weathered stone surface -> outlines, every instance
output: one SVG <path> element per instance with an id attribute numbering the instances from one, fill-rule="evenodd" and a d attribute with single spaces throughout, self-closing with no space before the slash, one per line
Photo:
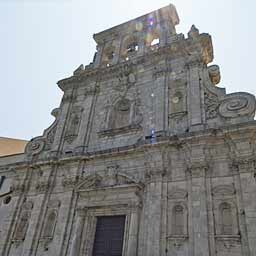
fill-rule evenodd
<path id="1" fill-rule="evenodd" d="M 175 7 L 171 5 L 93 36 L 98 45 L 93 63 L 87 66 L 80 65 L 74 72 L 73 76 L 59 81 L 58 85 L 65 94 L 58 109 L 53 111 L 56 120 L 42 135 L 31 140 L 27 145 L 25 154 L 0 158 L 0 255 L 7 256 L 52 256 L 92 256 L 97 216 L 126 215 L 123 256 L 256 256 L 256 174 L 255 170 L 256 148 L 255 97 L 247 93 L 235 93 L 226 95 L 225 90 L 216 86 L 220 81 L 220 71 L 218 66 L 207 66 L 213 59 L 212 38 L 192 26 L 187 38 L 182 34 L 177 34 L 174 27 L 180 22 Z"/>

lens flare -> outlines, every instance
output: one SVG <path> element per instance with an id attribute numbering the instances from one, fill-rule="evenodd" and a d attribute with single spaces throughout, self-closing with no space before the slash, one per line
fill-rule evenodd
<path id="1" fill-rule="evenodd" d="M 143 29 L 143 23 L 141 22 L 137 22 L 135 26 L 136 26 L 136 30 L 138 31 L 142 31 Z"/>

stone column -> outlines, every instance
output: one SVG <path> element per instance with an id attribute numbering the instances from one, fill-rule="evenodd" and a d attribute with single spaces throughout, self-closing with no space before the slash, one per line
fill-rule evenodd
<path id="1" fill-rule="evenodd" d="M 114 59 L 113 57 L 112 65 L 113 65 L 117 64 L 121 56 L 122 48 L 121 50 L 122 46 L 122 40 L 123 39 L 120 38 L 116 39 L 115 46 Z"/>
<path id="2" fill-rule="evenodd" d="M 193 240 L 194 254 L 192 255 L 199 256 L 209 256 L 209 249 L 208 228 L 207 207 L 206 186 L 206 182 L 205 175 L 207 166 L 196 165 L 191 167 L 190 169 L 192 181 L 191 184 L 191 195 L 192 213 L 191 211 L 192 219 L 192 224 L 193 236 L 194 242 Z"/>
<path id="3" fill-rule="evenodd" d="M 76 218 L 75 227 L 74 235 L 71 246 L 70 256 L 78 256 L 79 254 L 80 246 L 81 242 L 81 238 L 84 224 L 85 214 L 85 209 L 77 209 L 77 214 Z"/>
<path id="4" fill-rule="evenodd" d="M 234 182 L 235 186 L 237 203 L 239 223 L 241 235 L 242 255 L 245 256 L 249 256 L 251 255 L 249 247 L 248 235 L 246 222 L 246 218 L 245 214 L 246 214 L 244 206 L 244 202 L 243 198 L 240 173 L 240 168 L 239 164 L 233 163 L 232 168 L 232 169 L 234 176 Z"/>
<path id="5" fill-rule="evenodd" d="M 142 56 L 144 54 L 145 50 L 145 32 L 143 32 L 139 38 L 138 46 L 138 50 L 137 54 L 138 56 Z"/>
<path id="6" fill-rule="evenodd" d="M 101 62 L 103 51 L 104 47 L 104 43 L 102 41 L 102 44 L 98 45 L 97 44 L 97 49 L 96 58 L 94 62 L 94 66 L 95 68 L 99 67 L 99 66 Z"/>
<path id="7" fill-rule="evenodd" d="M 161 227 L 162 205 L 162 177 L 163 173 L 159 170 L 155 170 L 155 172 L 150 174 L 149 181 L 147 185 L 146 192 L 146 209 L 145 213 L 146 221 L 144 229 L 145 232 L 144 237 L 145 245 L 144 243 L 145 249 L 143 255 L 152 256 L 160 256 L 161 238 Z"/>
<path id="8" fill-rule="evenodd" d="M 206 173 L 206 186 L 207 204 L 208 221 L 209 233 L 209 243 L 210 255 L 215 255 L 215 231 L 214 222 L 213 203 L 212 194 L 211 173 L 211 169 L 208 169 Z"/>
<path id="9" fill-rule="evenodd" d="M 136 256 L 138 252 L 138 237 L 139 219 L 140 208 L 140 204 L 139 202 L 132 205 L 132 210 L 130 220 L 129 237 L 128 236 L 127 256 Z"/>

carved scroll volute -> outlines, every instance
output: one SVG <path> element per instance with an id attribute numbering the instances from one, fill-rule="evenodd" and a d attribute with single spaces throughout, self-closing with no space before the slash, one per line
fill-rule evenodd
<path id="1" fill-rule="evenodd" d="M 39 136 L 34 138 L 26 145 L 25 152 L 27 155 L 32 156 L 37 155 L 43 151 L 45 151 L 50 150 L 55 136 L 57 126 L 59 118 L 60 109 L 58 108 L 57 108 L 53 110 L 51 114 L 55 117 L 55 119 L 51 126 L 45 130 L 42 136 Z"/>
<path id="2" fill-rule="evenodd" d="M 255 116 L 256 104 L 255 97 L 248 93 L 243 93 L 245 92 L 241 93 L 233 93 L 226 96 L 221 102 L 219 108 L 219 112 L 222 117 L 226 118 L 230 118 L 247 117 L 249 121 L 250 120 L 253 120 L 254 114 Z"/>

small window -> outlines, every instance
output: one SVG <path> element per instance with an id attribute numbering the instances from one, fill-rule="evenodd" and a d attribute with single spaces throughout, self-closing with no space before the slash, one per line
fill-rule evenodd
<path id="1" fill-rule="evenodd" d="M 133 42 L 127 46 L 127 52 L 128 54 L 131 53 L 138 51 L 139 47 L 137 42 Z"/>
<path id="2" fill-rule="evenodd" d="M 179 205 L 176 205 L 173 209 L 173 223 L 172 227 L 173 231 L 172 233 L 175 235 L 183 235 L 184 233 L 184 210 L 183 206 Z"/>
<path id="3" fill-rule="evenodd" d="M 232 210 L 231 205 L 227 203 L 224 203 L 220 205 L 221 224 L 221 233 L 224 235 L 229 235 L 233 233 L 233 225 Z"/>
<path id="4" fill-rule="evenodd" d="M 46 224 L 45 225 L 43 237 L 48 238 L 52 238 L 54 234 L 54 230 L 56 225 L 57 219 L 57 215 L 56 211 L 53 211 L 48 215 Z"/>

